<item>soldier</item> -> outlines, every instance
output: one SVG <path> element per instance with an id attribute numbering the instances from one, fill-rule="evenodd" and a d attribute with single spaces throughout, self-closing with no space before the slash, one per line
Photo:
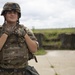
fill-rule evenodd
<path id="1" fill-rule="evenodd" d="M 39 75 L 33 67 L 28 66 L 28 62 L 29 56 L 28 52 L 30 51 L 32 53 L 36 52 L 38 47 L 38 43 L 37 40 L 31 30 L 24 26 L 25 25 L 20 25 L 19 23 L 19 19 L 21 16 L 21 11 L 20 6 L 16 3 L 11 2 L 7 2 L 7 4 L 6 2 L 3 8 L 3 10 L 1 14 L 4 18 L 4 22 L 2 26 L 2 28 L 0 34 L 0 75 Z M 32 68 L 34 72 L 35 71 L 34 73 L 30 71 L 32 71 Z"/>

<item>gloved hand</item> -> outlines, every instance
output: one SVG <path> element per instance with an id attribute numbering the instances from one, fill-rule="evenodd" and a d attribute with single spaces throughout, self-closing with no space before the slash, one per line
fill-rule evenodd
<path id="1" fill-rule="evenodd" d="M 13 29 L 10 27 L 8 27 L 6 26 L 3 31 L 3 33 L 7 34 L 8 36 L 12 34 L 13 33 Z"/>
<path id="2" fill-rule="evenodd" d="M 23 36 L 23 38 L 26 34 L 26 30 L 22 27 L 20 28 L 19 26 L 19 28 L 15 30 L 15 34 L 17 34 L 19 36 Z"/>

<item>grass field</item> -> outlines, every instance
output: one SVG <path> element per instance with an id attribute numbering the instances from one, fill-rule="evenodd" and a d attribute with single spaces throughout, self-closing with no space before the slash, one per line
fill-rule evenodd
<path id="1" fill-rule="evenodd" d="M 60 28 L 58 29 L 32 29 L 34 33 L 55 33 L 59 34 L 62 33 L 66 33 L 70 34 L 71 33 L 75 33 L 75 28 Z"/>
<path id="2" fill-rule="evenodd" d="M 42 45 L 45 46 L 58 46 L 58 48 L 61 48 L 61 43 L 62 45 L 61 41 L 55 41 L 57 42 L 53 41 L 51 41 L 58 38 L 59 34 L 65 33 L 66 34 L 75 34 L 75 28 L 59 28 L 57 29 L 32 29 L 34 33 L 39 33 L 43 34 L 44 38 L 42 42 Z M 40 51 L 40 49 L 37 54 L 37 55 L 43 53 L 44 54 L 46 52 L 42 52 L 43 50 Z"/>
<path id="3" fill-rule="evenodd" d="M 71 34 L 75 33 L 75 28 L 61 28 L 57 29 L 32 29 L 34 33 L 40 33 L 44 34 L 45 38 L 49 39 L 50 36 L 50 39 L 58 37 L 58 35 L 62 33 Z"/>

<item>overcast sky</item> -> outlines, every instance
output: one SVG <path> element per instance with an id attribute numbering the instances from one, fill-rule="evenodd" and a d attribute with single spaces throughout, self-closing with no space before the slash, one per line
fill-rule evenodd
<path id="1" fill-rule="evenodd" d="M 25 25 L 30 28 L 34 28 L 33 27 L 36 29 L 43 28 L 62 28 L 71 27 L 75 27 L 75 0 L 0 0 L 0 13 L 2 10 L 3 5 L 7 2 L 16 2 L 20 5 L 21 9 L 21 14 L 22 14 L 20 19 L 20 23 Z M 4 19 L 2 18 L 4 17 L 0 16 L 0 24 L 3 24 Z"/>

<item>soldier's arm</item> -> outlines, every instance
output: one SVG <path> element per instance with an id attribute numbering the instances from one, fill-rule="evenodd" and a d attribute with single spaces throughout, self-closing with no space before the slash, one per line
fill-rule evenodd
<path id="1" fill-rule="evenodd" d="M 1 50 L 3 46 L 7 39 L 8 35 L 4 33 L 4 35 L 3 33 L 1 37 L 0 38 L 0 50 Z"/>
<path id="2" fill-rule="evenodd" d="M 31 39 L 27 33 L 24 37 L 27 44 L 30 51 L 31 52 L 33 53 L 37 51 L 38 45 L 37 41 Z"/>
<path id="3" fill-rule="evenodd" d="M 32 31 L 32 30 L 29 29 L 23 25 L 19 25 L 19 27 L 16 31 L 16 32 L 19 36 L 23 36 L 25 39 L 26 45 L 27 43 L 28 49 L 31 50 L 29 51 L 33 53 L 37 51 L 38 46 L 37 42 L 38 44 L 37 40 L 34 35 Z"/>

